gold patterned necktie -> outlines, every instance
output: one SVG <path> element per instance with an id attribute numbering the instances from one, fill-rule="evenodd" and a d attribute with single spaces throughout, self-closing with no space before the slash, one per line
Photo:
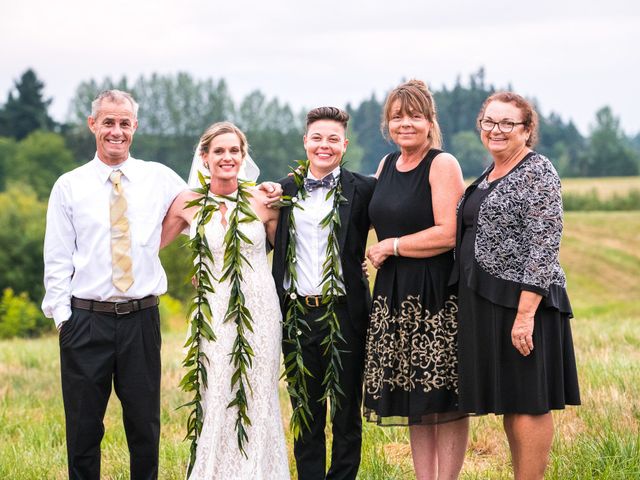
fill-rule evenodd
<path id="1" fill-rule="evenodd" d="M 131 248 L 131 240 L 130 235 L 129 222 L 126 216 L 127 206 L 127 202 L 123 192 L 121 181 L 122 172 L 119 170 L 114 170 L 109 177 L 113 185 L 110 204 L 111 238 L 112 268 L 112 281 L 115 287 L 122 292 L 126 292 L 134 282 L 132 271 Z"/>

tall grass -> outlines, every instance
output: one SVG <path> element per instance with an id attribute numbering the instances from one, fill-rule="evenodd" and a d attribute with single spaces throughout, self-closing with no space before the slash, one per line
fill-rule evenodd
<path id="1" fill-rule="evenodd" d="M 563 193 L 563 202 L 565 211 L 621 211 L 640 210 L 640 190 L 636 189 L 630 190 L 622 194 L 614 194 L 605 198 L 600 195 L 595 188 L 584 193 Z"/>
<path id="2" fill-rule="evenodd" d="M 640 216 L 635 213 L 575 213 L 566 215 L 565 236 L 561 258 L 568 275 L 569 291 L 576 315 L 573 326 L 583 405 L 554 413 L 556 432 L 547 479 L 640 479 Z M 6 340 L 0 342 L 0 478 L 21 480 L 66 479 L 64 420 L 61 395 L 57 339 L 51 336 L 33 340 Z M 186 400 L 177 387 L 181 372 L 183 333 L 175 330 L 164 333 L 162 400 L 161 479 L 183 480 L 188 448 L 183 441 L 185 413 L 174 409 Z M 414 479 L 406 428 L 384 428 L 365 424 L 360 478 L 366 480 Z M 512 477 L 507 446 L 499 417 L 488 416 L 473 419 L 468 450 L 462 479 L 506 479 Z M 106 433 L 102 446 L 103 479 L 128 479 L 128 458 L 119 402 L 112 398 L 106 416 Z M 290 411 L 286 394 L 281 387 L 280 395 L 285 425 Z M 291 436 L 287 435 L 291 463 L 293 467 Z"/>
<path id="3" fill-rule="evenodd" d="M 640 210 L 640 176 L 632 177 L 588 178 L 574 178 L 562 179 L 563 191 L 563 200 L 565 211 L 623 211 Z"/>
<path id="4" fill-rule="evenodd" d="M 563 193 L 578 194 L 584 194 L 595 190 L 599 197 L 605 199 L 615 195 L 624 195 L 629 192 L 635 190 L 640 190 L 640 176 L 627 176 L 625 177 L 591 177 L 569 178 L 562 178 L 562 185 Z"/>

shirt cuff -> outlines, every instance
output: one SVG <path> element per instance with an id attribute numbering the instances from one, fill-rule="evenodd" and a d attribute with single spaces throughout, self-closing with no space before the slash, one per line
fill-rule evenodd
<path id="1" fill-rule="evenodd" d="M 522 283 L 521 286 L 521 290 L 526 291 L 532 292 L 540 295 L 544 297 L 548 296 L 549 291 L 548 287 L 547 289 L 534 285 Z"/>
<path id="2" fill-rule="evenodd" d="M 53 316 L 56 328 L 59 328 L 61 323 L 68 320 L 71 316 L 71 309 L 69 305 L 65 305 L 63 306 L 59 306 L 54 309 Z"/>

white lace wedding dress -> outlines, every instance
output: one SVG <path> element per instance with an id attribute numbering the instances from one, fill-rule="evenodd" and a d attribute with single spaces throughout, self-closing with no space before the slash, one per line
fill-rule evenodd
<path id="1" fill-rule="evenodd" d="M 252 424 L 247 429 L 248 441 L 245 445 L 247 458 L 239 451 L 235 426 L 237 411 L 236 407 L 226 408 L 235 396 L 230 386 L 233 367 L 230 361 L 230 353 L 236 337 L 236 328 L 233 322 L 223 323 L 230 294 L 228 281 L 222 284 L 214 282 L 215 294 L 209 296 L 212 313 L 212 326 L 217 339 L 215 343 L 205 342 L 202 347 L 210 362 L 208 368 L 208 386 L 203 395 L 204 424 L 197 448 L 195 464 L 189 480 L 286 480 L 290 478 L 283 426 L 278 396 L 282 336 L 281 313 L 274 283 L 267 260 L 265 246 L 266 235 L 262 222 L 253 221 L 240 224 L 241 231 L 252 241 L 253 245 L 243 244 L 242 251 L 252 268 L 244 265 L 242 291 L 245 297 L 245 303 L 253 318 L 253 333 L 247 331 L 246 336 L 254 352 L 253 365 L 248 374 L 253 394 L 248 391 L 248 415 Z M 222 225 L 220 212 L 216 212 L 205 228 L 206 235 L 215 263 L 211 268 L 215 277 L 219 279 L 223 263 L 225 230 Z M 234 203 L 226 213 L 228 218 Z"/>

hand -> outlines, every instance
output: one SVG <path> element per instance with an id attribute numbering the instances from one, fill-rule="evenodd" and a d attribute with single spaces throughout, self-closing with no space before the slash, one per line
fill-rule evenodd
<path id="1" fill-rule="evenodd" d="M 267 198 L 264 203 L 268 208 L 270 208 L 279 201 L 282 195 L 283 191 L 282 186 L 275 182 L 263 182 L 257 186 L 261 190 L 266 194 Z"/>
<path id="2" fill-rule="evenodd" d="M 524 356 L 528 356 L 534 348 L 532 336 L 534 327 L 534 314 L 524 314 L 518 312 L 512 329 L 511 336 L 512 343 L 517 350 Z"/>
<path id="3" fill-rule="evenodd" d="M 393 238 L 388 238 L 374 245 L 367 249 L 366 256 L 372 264 L 374 268 L 379 269 L 382 265 L 386 259 L 388 257 L 393 254 Z"/>
<path id="4" fill-rule="evenodd" d="M 362 270 L 366 278 L 369 279 L 370 275 L 366 260 L 365 259 L 362 263 Z"/>
<path id="5" fill-rule="evenodd" d="M 298 175 L 302 174 L 302 168 L 303 167 L 299 166 L 293 171 L 290 171 L 287 175 L 288 177 L 292 177 L 294 174 L 294 173 Z"/>

